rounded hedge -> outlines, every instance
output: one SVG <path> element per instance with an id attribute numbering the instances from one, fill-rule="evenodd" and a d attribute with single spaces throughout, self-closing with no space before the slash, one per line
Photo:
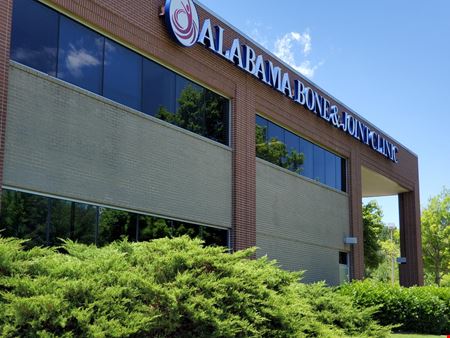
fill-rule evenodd
<path id="1" fill-rule="evenodd" d="M 373 316 L 383 325 L 396 325 L 395 330 L 408 332 L 438 334 L 446 334 L 450 332 L 450 288 L 446 287 L 429 286 L 404 288 L 397 285 L 393 286 L 386 283 L 369 280 L 350 283 L 340 287 L 338 291 L 342 294 L 352 297 L 357 305 L 364 307 L 371 307 L 376 306 L 380 308 Z"/>
<path id="2" fill-rule="evenodd" d="M 27 251 L 23 249 L 23 240 L 0 238 L 0 335 L 7 337 L 19 336 L 28 337 L 42 336 L 131 337 L 379 337 L 387 336 L 389 329 L 380 326 L 370 318 L 374 309 L 362 310 L 354 306 L 350 297 L 334 293 L 322 284 L 306 285 L 299 283 L 300 274 L 281 270 L 274 262 L 264 258 L 253 260 L 248 258 L 255 254 L 253 249 L 230 254 L 222 247 L 203 247 L 201 241 L 187 238 L 163 239 L 140 243 L 117 242 L 102 248 L 74 243 L 69 241 L 59 248 L 34 248 Z"/>

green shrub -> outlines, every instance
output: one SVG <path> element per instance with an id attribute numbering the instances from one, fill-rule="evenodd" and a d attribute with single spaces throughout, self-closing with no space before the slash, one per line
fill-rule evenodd
<path id="1" fill-rule="evenodd" d="M 385 337 L 389 330 L 378 326 L 370 317 L 371 310 L 364 311 L 352 306 L 352 300 L 345 296 L 334 295 L 330 289 L 321 284 L 309 286 L 298 283 L 300 274 L 284 271 L 265 258 L 254 260 L 247 259 L 255 253 L 252 249 L 228 255 L 223 248 L 202 246 L 201 241 L 183 238 L 163 239 L 141 243 L 117 242 L 102 248 L 68 242 L 58 249 L 36 248 L 26 251 L 22 249 L 22 240 L 0 238 L 0 335 L 7 337 L 63 336 L 110 337 L 369 337 Z"/>
<path id="2" fill-rule="evenodd" d="M 355 305 L 351 297 L 336 292 L 331 288 L 328 287 L 327 288 L 323 282 L 314 284 L 300 284 L 300 296 L 308 301 L 317 317 L 320 322 L 332 326 L 337 327 L 343 331 L 347 336 L 368 337 L 384 337 L 391 328 L 390 326 L 382 327 L 373 320 L 372 316 L 376 311 L 378 307 L 373 307 L 361 308 Z"/>
<path id="3" fill-rule="evenodd" d="M 450 289 L 430 286 L 405 288 L 384 283 L 368 280 L 350 283 L 339 288 L 339 293 L 353 297 L 356 304 L 363 307 L 369 307 L 378 306 L 379 310 L 373 316 L 383 325 L 395 325 L 397 330 L 401 331 L 421 333 L 440 334 L 449 332 L 450 304 Z"/>

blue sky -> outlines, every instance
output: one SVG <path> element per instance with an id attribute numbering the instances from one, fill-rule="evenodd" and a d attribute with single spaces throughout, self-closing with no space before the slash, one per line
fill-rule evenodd
<path id="1" fill-rule="evenodd" d="M 211 0 L 199 0 L 220 16 L 301 71 L 318 85 L 417 154 L 419 159 L 421 206 L 425 207 L 430 197 L 438 194 L 444 186 L 450 187 L 450 40 L 450 1 L 444 0 L 421 1 L 415 0 L 383 0 L 363 1 L 359 0 L 325 1 L 284 0 L 280 1 L 258 0 L 229 0 L 225 1 Z M 384 222 L 398 224 L 398 214 L 397 197 L 380 199 L 385 215 Z"/>

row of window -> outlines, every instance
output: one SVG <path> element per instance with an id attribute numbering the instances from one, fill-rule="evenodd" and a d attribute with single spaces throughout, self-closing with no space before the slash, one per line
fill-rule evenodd
<path id="1" fill-rule="evenodd" d="M 60 239 L 70 239 L 82 243 L 102 246 L 120 238 L 125 237 L 132 241 L 145 241 L 158 238 L 187 235 L 193 238 L 197 237 L 203 239 L 206 245 L 228 246 L 228 231 L 225 230 L 135 213 L 92 205 L 4 189 L 1 195 L 0 228 L 0 235 L 6 237 L 14 237 L 28 239 L 27 247 L 61 245 Z"/>
<path id="2" fill-rule="evenodd" d="M 228 146 L 229 112 L 229 100 L 192 82 L 187 79 L 101 35 L 94 31 L 33 0 L 14 0 L 11 51 L 11 59 L 38 70 L 145 113 L 159 118 Z"/>
<path id="3" fill-rule="evenodd" d="M 280 166 L 296 172 L 311 179 L 316 180 L 331 187 L 342 191 L 346 191 L 346 172 L 344 159 L 313 143 L 293 133 L 262 117 L 257 115 L 256 118 L 256 154 L 258 157 Z"/>
<path id="4" fill-rule="evenodd" d="M 229 145 L 229 101 L 217 94 L 200 86 L 156 63 L 128 49 L 34 0 L 16 0 L 14 3 L 11 48 L 11 59 L 128 106 L 224 144 Z M 257 116 L 257 156 L 340 190 L 345 190 L 345 160 L 259 116 Z M 270 142 L 274 139 L 282 144 Z"/>

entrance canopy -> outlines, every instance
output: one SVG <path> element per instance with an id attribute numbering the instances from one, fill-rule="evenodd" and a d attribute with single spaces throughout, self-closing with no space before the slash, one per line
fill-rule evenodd
<path id="1" fill-rule="evenodd" d="M 387 178 L 382 175 L 362 166 L 361 177 L 362 175 L 362 197 L 375 197 L 397 195 L 408 191 L 397 183 Z"/>

